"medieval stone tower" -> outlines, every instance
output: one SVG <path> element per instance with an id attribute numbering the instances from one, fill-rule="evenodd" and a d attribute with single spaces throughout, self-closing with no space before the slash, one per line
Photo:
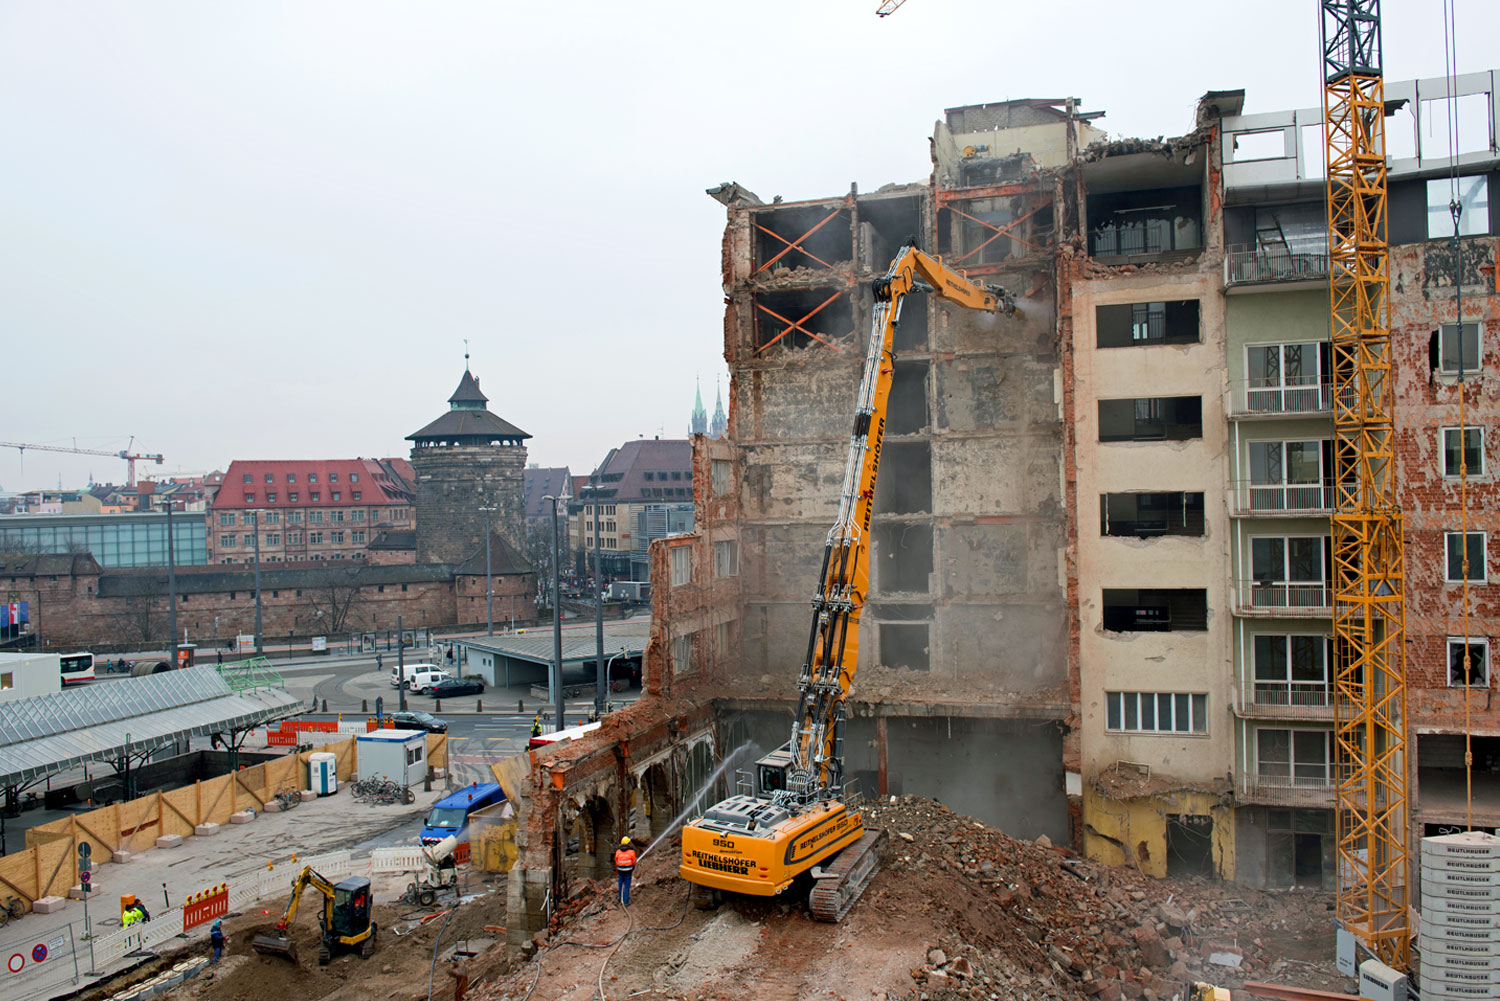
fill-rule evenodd
<path id="1" fill-rule="evenodd" d="M 524 548 L 523 474 L 527 453 L 524 442 L 530 435 L 487 410 L 487 399 L 467 367 L 457 388 L 449 400 L 450 410 L 406 439 L 414 443 L 410 459 L 415 472 L 416 562 L 459 563 L 471 557 L 484 542 L 485 508 L 492 508 L 489 524 L 519 550 Z"/>

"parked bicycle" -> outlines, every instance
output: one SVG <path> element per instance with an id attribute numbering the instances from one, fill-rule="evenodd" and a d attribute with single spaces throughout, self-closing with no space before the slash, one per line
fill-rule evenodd
<path id="1" fill-rule="evenodd" d="M 287 784 L 278 789 L 273 798 L 279 805 L 280 810 L 284 812 L 294 808 L 302 802 L 300 791 L 295 785 Z"/>
<path id="2" fill-rule="evenodd" d="M 389 779 L 372 778 L 351 782 L 348 787 L 354 799 L 367 801 L 374 805 L 390 805 L 398 803 L 411 804 L 415 799 L 414 792 Z"/>
<path id="3" fill-rule="evenodd" d="M 14 896 L 9 896 L 4 907 L 0 907 L 0 926 L 7 924 L 10 920 L 21 918 L 26 912 L 26 905 L 22 900 Z"/>

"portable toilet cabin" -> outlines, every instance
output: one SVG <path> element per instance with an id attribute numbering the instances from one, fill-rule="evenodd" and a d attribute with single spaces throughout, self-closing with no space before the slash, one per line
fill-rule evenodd
<path id="1" fill-rule="evenodd" d="M 330 795 L 337 792 L 337 756 L 328 752 L 311 753 L 308 758 L 309 776 L 309 788 L 319 796 Z"/>
<path id="2" fill-rule="evenodd" d="M 357 773 L 361 780 L 376 778 L 390 779 L 405 788 L 424 781 L 427 770 L 425 731 L 401 730 L 382 728 L 360 735 L 356 739 Z"/>

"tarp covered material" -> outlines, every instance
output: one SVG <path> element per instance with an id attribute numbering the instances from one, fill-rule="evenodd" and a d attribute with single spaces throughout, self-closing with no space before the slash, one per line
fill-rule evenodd
<path id="1" fill-rule="evenodd" d="M 128 751 L 141 752 L 173 744 L 184 738 L 250 727 L 301 712 L 304 704 L 282 688 L 268 687 L 234 691 L 210 665 L 96 684 L 43 696 L 0 703 L 0 787 L 19 785 L 89 761 L 117 759 Z"/>

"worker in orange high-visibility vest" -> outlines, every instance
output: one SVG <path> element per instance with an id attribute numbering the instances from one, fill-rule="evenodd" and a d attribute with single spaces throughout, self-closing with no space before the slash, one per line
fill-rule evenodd
<path id="1" fill-rule="evenodd" d="M 631 845 L 631 839 L 626 837 L 621 840 L 621 845 L 614 855 L 614 862 L 617 870 L 618 880 L 618 891 L 621 902 L 625 907 L 629 905 L 630 886 L 637 859 L 636 853 Z"/>

